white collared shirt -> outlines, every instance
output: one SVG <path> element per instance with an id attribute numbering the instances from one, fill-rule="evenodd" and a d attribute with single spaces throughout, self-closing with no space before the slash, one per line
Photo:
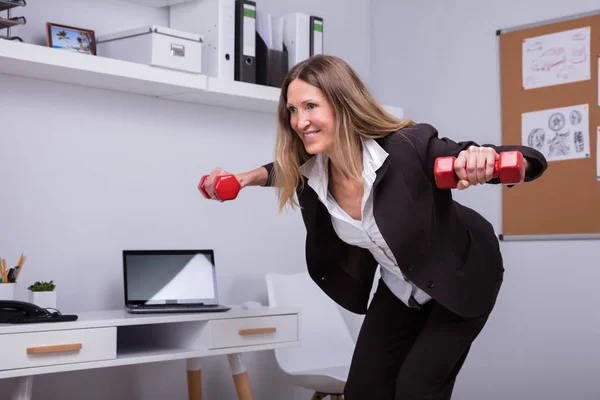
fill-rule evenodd
<path id="1" fill-rule="evenodd" d="M 363 139 L 363 167 L 364 193 L 361 205 L 361 220 L 356 220 L 351 217 L 341 208 L 328 189 L 328 157 L 322 153 L 317 154 L 300 167 L 300 171 L 308 180 L 308 184 L 316 193 L 319 199 L 325 206 L 331 215 L 333 226 L 340 239 L 350 245 L 358 246 L 369 250 L 381 267 L 381 277 L 390 290 L 404 303 L 408 306 L 411 295 L 420 304 L 424 304 L 432 298 L 406 279 L 399 268 L 396 260 L 380 232 L 373 215 L 373 201 L 372 188 L 376 177 L 376 173 L 389 154 L 373 139 Z"/>

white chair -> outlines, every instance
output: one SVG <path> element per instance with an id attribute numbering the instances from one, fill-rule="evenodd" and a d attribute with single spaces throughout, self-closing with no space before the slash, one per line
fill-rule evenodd
<path id="1" fill-rule="evenodd" d="M 315 391 L 313 400 L 320 399 L 330 395 L 333 400 L 341 400 L 344 387 L 348 374 L 355 343 L 341 314 L 337 304 L 326 295 L 311 279 L 308 273 L 285 274 L 267 273 L 266 278 L 269 306 L 292 306 L 300 309 L 300 346 L 274 350 L 276 360 L 281 370 L 292 384 Z"/>

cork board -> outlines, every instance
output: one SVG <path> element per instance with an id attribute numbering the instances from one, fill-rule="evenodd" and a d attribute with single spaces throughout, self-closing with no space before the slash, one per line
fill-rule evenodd
<path id="1" fill-rule="evenodd" d="M 548 169 L 540 179 L 510 188 L 502 187 L 502 240 L 512 239 L 600 238 L 600 182 L 597 169 L 597 132 L 600 125 L 600 112 L 598 96 L 598 59 L 600 48 L 600 14 L 588 14 L 520 28 L 497 32 L 499 44 L 502 144 L 524 144 L 538 149 L 548 158 Z M 585 138 L 585 126 L 590 136 Z"/>

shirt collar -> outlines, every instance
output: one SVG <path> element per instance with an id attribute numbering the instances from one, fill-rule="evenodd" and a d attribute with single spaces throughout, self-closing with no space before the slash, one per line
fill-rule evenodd
<path id="1" fill-rule="evenodd" d="M 308 184 L 317 194 L 319 198 L 323 201 L 327 198 L 328 188 L 328 171 L 329 159 L 324 153 L 318 153 L 300 166 L 300 171 L 308 180 Z M 363 177 L 370 187 L 373 183 L 376 177 L 376 171 L 381 167 L 389 154 L 373 139 L 361 139 L 363 146 Z"/>

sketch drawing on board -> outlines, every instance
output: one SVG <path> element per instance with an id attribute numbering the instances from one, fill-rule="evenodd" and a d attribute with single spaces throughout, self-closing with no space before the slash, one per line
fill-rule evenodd
<path id="1" fill-rule="evenodd" d="M 564 64 L 567 60 L 565 54 L 565 49 L 561 47 L 555 47 L 549 49 L 545 51 L 531 62 L 531 71 L 548 71 L 560 64 Z"/>
<path id="2" fill-rule="evenodd" d="M 583 152 L 585 148 L 583 134 L 581 131 L 577 131 L 575 132 L 574 133 L 574 139 L 575 151 L 579 153 Z"/>
<path id="3" fill-rule="evenodd" d="M 571 152 L 571 147 L 570 149 L 569 142 L 570 132 L 556 132 L 553 137 L 553 138 L 548 141 L 548 158 L 555 158 L 565 156 L 569 156 Z"/>
<path id="4" fill-rule="evenodd" d="M 524 39 L 522 45 L 522 77 L 524 89 L 530 89 L 580 81 L 590 79 L 590 42 L 591 28 L 588 26 L 567 31 L 550 34 L 532 38 Z"/>
<path id="5" fill-rule="evenodd" d="M 570 114 L 570 121 L 572 125 L 577 125 L 581 122 L 582 118 L 582 115 L 580 111 L 576 110 L 572 110 Z"/>
<path id="6" fill-rule="evenodd" d="M 525 113 L 522 116 L 522 143 L 539 151 L 550 161 L 554 161 L 585 158 L 590 157 L 589 124 L 588 104 Z"/>
<path id="7" fill-rule="evenodd" d="M 545 143 L 545 133 L 544 129 L 540 128 L 535 128 L 529 132 L 527 141 L 527 145 L 541 152 Z"/>
<path id="8" fill-rule="evenodd" d="M 559 112 L 556 112 L 551 114 L 551 115 L 548 119 L 548 125 L 552 131 L 559 131 L 564 128 L 565 124 L 565 118 L 563 114 Z"/>

